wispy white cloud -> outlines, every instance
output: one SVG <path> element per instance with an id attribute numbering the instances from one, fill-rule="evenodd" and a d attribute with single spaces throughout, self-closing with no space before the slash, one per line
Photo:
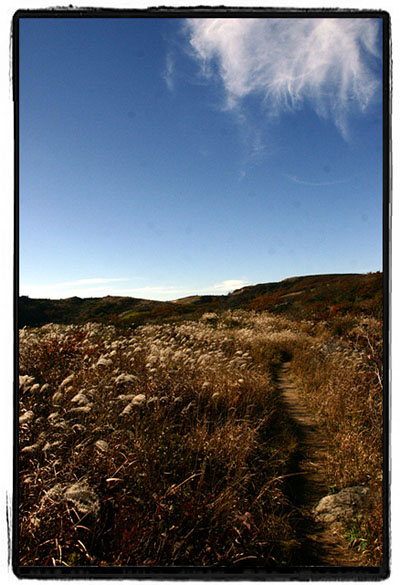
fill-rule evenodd
<path id="1" fill-rule="evenodd" d="M 167 86 L 170 91 L 173 91 L 175 86 L 174 76 L 175 72 L 175 67 L 174 60 L 171 53 L 167 53 L 166 58 L 166 62 L 165 66 L 164 75 L 163 76 Z"/>
<path id="2" fill-rule="evenodd" d="M 219 283 L 215 284 L 212 288 L 214 291 L 227 292 L 235 290 L 241 288 L 247 284 L 249 283 L 245 280 L 241 279 L 233 279 L 231 280 L 225 280 Z"/>
<path id="3" fill-rule="evenodd" d="M 310 186 L 319 187 L 326 186 L 330 186 L 347 183 L 351 180 L 351 178 L 334 180 L 328 181 L 314 181 L 299 179 L 298 177 L 288 174 L 283 174 L 293 182 L 303 185 Z"/>
<path id="4" fill-rule="evenodd" d="M 83 286 L 99 284 L 103 284 L 112 282 L 125 281 L 130 280 L 127 278 L 88 278 L 86 279 L 79 279 L 75 281 L 69 282 L 57 283 L 55 286 L 63 287 L 68 286 Z"/>
<path id="5" fill-rule="evenodd" d="M 79 279 L 72 281 L 67 281 L 55 283 L 41 284 L 33 285 L 21 284 L 20 290 L 20 294 L 30 296 L 34 298 L 67 298 L 73 296 L 87 297 L 94 296 L 96 292 L 104 293 L 97 296 L 103 296 L 109 294 L 107 291 L 114 287 L 117 282 L 129 281 L 132 278 L 111 278 L 95 277 L 93 278 Z M 142 277 L 136 277 L 140 279 Z"/>
<path id="6" fill-rule="evenodd" d="M 223 83 L 226 93 L 226 108 L 235 109 L 248 95 L 255 94 L 261 95 L 269 115 L 277 115 L 283 110 L 300 108 L 305 101 L 309 102 L 320 116 L 332 118 L 342 134 L 346 135 L 348 114 L 354 108 L 364 112 L 371 101 L 379 85 L 379 80 L 371 67 L 371 58 L 378 57 L 378 22 L 370 19 L 353 18 L 333 19 L 305 18 L 298 19 L 257 18 L 253 19 L 190 19 L 186 21 L 193 53 L 199 60 L 203 73 L 209 76 L 216 75 Z"/>
<path id="7" fill-rule="evenodd" d="M 171 298 L 180 293 L 180 289 L 175 287 L 162 286 L 126 287 L 117 287 L 114 282 L 110 281 L 102 284 L 98 283 L 74 284 L 62 283 L 38 285 L 25 286 L 21 286 L 20 294 L 29 296 L 33 298 L 49 298 L 54 299 L 67 298 L 77 296 L 82 298 L 112 296 L 128 296 L 140 298 L 157 299 L 164 300 L 168 295 L 172 295 Z"/>
<path id="8" fill-rule="evenodd" d="M 244 280 L 234 280 L 226 280 L 212 285 L 208 287 L 203 287 L 195 288 L 171 285 L 149 286 L 130 288 L 118 288 L 108 289 L 107 294 L 117 296 L 128 296 L 156 300 L 173 300 L 187 296 L 193 295 L 214 294 L 222 294 L 227 293 L 244 286 L 249 283 Z"/>
<path id="9" fill-rule="evenodd" d="M 227 280 L 202 288 L 195 288 L 171 285 L 145 286 L 139 287 L 127 286 L 123 287 L 115 286 L 114 282 L 131 279 L 83 279 L 69 283 L 59 283 L 44 285 L 21 286 L 20 294 L 29 296 L 33 298 L 42 298 L 55 299 L 66 298 L 77 296 L 82 298 L 112 296 L 128 296 L 136 298 L 141 298 L 153 300 L 172 300 L 190 295 L 207 294 L 222 294 L 227 293 L 244 286 L 249 283 L 242 279 L 237 279 Z"/>

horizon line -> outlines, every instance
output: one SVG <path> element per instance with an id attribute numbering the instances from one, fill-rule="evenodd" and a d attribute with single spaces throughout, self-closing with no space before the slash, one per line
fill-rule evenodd
<path id="1" fill-rule="evenodd" d="M 299 278 L 303 278 L 319 276 L 346 276 L 363 275 L 383 273 L 383 269 L 360 272 L 317 273 L 309 274 L 304 274 L 286 277 L 279 280 L 260 282 L 253 284 L 246 284 L 241 287 L 237 288 L 225 293 L 209 292 L 194 291 L 189 294 L 169 300 L 152 299 L 141 297 L 135 297 L 130 295 L 110 294 L 99 296 L 92 296 L 82 297 L 75 295 L 64 297 L 51 298 L 49 297 L 32 297 L 28 294 L 18 294 L 18 299 L 25 298 L 33 300 L 49 300 L 58 301 L 74 299 L 88 300 L 92 299 L 113 298 L 127 298 L 157 302 L 162 303 L 173 303 L 179 300 L 186 299 L 192 297 L 212 296 L 213 297 L 224 297 L 246 288 L 250 288 L 262 285 L 278 283 Z"/>

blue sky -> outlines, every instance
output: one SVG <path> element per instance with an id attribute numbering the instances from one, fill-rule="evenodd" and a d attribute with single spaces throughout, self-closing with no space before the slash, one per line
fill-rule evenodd
<path id="1" fill-rule="evenodd" d="M 20 32 L 20 293 L 42 298 L 89 297 L 110 294 L 165 300 L 198 293 L 223 294 L 247 284 L 276 281 L 294 275 L 373 271 L 382 269 L 382 172 L 381 29 L 379 20 L 351 19 L 262 19 L 21 19 Z"/>

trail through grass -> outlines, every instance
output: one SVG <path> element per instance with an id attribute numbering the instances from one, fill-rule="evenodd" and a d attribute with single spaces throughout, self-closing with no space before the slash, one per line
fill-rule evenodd
<path id="1" fill-rule="evenodd" d="M 290 566 L 311 558 L 304 545 L 308 535 L 301 502 L 296 501 L 294 475 L 301 451 L 301 435 L 288 408 L 282 408 L 281 386 L 275 380 L 282 359 L 292 356 L 292 369 L 308 411 L 317 417 L 327 441 L 327 453 L 321 469 L 329 484 L 339 488 L 361 482 L 374 488 L 377 495 L 369 520 L 356 528 L 364 546 L 362 564 L 379 564 L 382 552 L 380 487 L 382 483 L 382 397 L 380 364 L 381 336 L 376 320 L 352 321 L 345 338 L 334 333 L 331 324 L 300 321 L 247 311 L 231 311 L 220 314 L 205 313 L 200 320 L 175 324 L 145 325 L 131 330 L 91 323 L 84 325 L 48 325 L 20 330 L 19 429 L 19 561 L 20 565 L 53 566 L 99 565 L 120 566 Z"/>
<path id="2" fill-rule="evenodd" d="M 320 429 L 317 422 L 303 402 L 292 374 L 290 362 L 284 362 L 279 369 L 277 379 L 279 388 L 282 394 L 283 402 L 294 424 L 299 441 L 297 455 L 292 462 L 292 474 L 287 479 L 287 490 L 293 503 L 298 507 L 302 520 L 302 545 L 299 552 L 299 564 L 309 566 L 314 564 L 332 566 L 357 566 L 362 564 L 362 557 L 355 550 L 350 548 L 343 535 L 339 534 L 329 526 L 322 526 L 315 523 L 312 512 L 314 507 L 320 499 L 329 493 L 329 486 L 323 465 L 327 455 L 327 442 Z"/>

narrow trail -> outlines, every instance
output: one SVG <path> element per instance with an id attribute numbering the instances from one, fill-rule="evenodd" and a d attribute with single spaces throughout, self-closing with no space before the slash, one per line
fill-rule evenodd
<path id="1" fill-rule="evenodd" d="M 288 481 L 288 494 L 300 513 L 300 528 L 304 540 L 299 555 L 299 565 L 306 566 L 360 566 L 359 558 L 354 551 L 350 549 L 345 540 L 328 526 L 317 525 L 314 521 L 312 515 L 312 510 L 319 500 L 330 492 L 323 470 L 322 462 L 326 454 L 326 442 L 315 421 L 308 411 L 301 398 L 291 371 L 290 362 L 285 362 L 281 366 L 277 374 L 278 387 L 281 391 L 282 399 L 295 426 L 300 445 L 297 455 L 291 466 L 293 475 Z"/>

